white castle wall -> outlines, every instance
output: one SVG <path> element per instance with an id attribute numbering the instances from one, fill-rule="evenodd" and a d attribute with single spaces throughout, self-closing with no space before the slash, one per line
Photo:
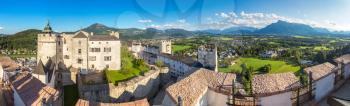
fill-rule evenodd
<path id="1" fill-rule="evenodd" d="M 100 48 L 101 51 L 99 52 L 89 52 L 89 56 L 97 57 L 96 58 L 96 60 L 94 61 L 89 60 L 89 68 L 92 69 L 102 70 L 106 68 L 107 64 L 109 67 L 109 69 L 118 70 L 120 70 L 121 66 L 120 68 L 121 61 L 120 58 L 120 49 L 121 45 L 120 41 L 89 41 L 89 48 Z M 105 61 L 104 58 L 106 56 L 111 56 L 111 61 Z M 111 48 L 111 52 L 104 52 L 104 48 Z M 93 65 L 94 67 L 94 68 L 92 67 Z"/>
<path id="2" fill-rule="evenodd" d="M 40 34 L 38 35 L 37 46 L 37 58 L 38 60 L 40 59 L 44 64 L 48 61 L 50 57 L 54 57 L 56 54 L 56 36 L 58 35 L 54 34 Z M 36 61 L 38 62 L 40 61 Z"/>

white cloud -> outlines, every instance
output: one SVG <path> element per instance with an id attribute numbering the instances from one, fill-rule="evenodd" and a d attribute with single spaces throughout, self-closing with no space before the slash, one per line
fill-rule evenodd
<path id="1" fill-rule="evenodd" d="M 184 19 L 180 19 L 182 20 L 178 20 L 178 22 L 182 23 L 186 23 L 186 20 Z"/>
<path id="2" fill-rule="evenodd" d="M 153 21 L 151 20 L 145 19 L 147 20 L 138 20 L 139 23 L 151 23 Z"/>
<path id="3" fill-rule="evenodd" d="M 272 13 L 247 13 L 243 11 L 237 14 L 233 12 L 222 12 L 214 14 L 214 16 L 210 17 L 205 17 L 203 23 L 197 24 L 189 23 L 187 20 L 183 19 L 178 20 L 174 22 L 167 23 L 161 24 L 153 24 L 146 27 L 150 27 L 160 29 L 181 28 L 181 29 L 192 30 L 214 29 L 223 29 L 236 26 L 242 26 L 258 28 L 262 28 L 270 24 L 279 21 L 277 20 L 281 20 L 294 23 L 300 23 L 309 25 L 313 27 L 327 28 L 328 29 L 332 31 L 339 30 L 350 30 L 350 25 L 342 23 L 342 24 L 337 23 L 327 20 L 321 22 L 310 20 L 305 19 L 301 19 L 290 17 L 283 16 Z M 139 20 L 139 22 L 143 23 L 152 22 L 151 20 Z"/>
<path id="4" fill-rule="evenodd" d="M 0 27 L 0 30 L 5 29 L 2 27 Z"/>

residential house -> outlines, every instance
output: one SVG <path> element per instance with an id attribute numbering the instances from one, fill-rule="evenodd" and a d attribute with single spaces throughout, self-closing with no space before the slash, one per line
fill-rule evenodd
<path id="1" fill-rule="evenodd" d="M 288 73 L 268 74 L 264 74 L 254 75 L 254 77 L 252 81 L 253 93 L 253 94 L 257 96 L 259 102 L 258 105 L 265 106 L 292 106 L 292 101 L 291 99 L 293 95 L 292 90 L 300 86 L 300 82 L 299 82 L 297 77 L 292 73 L 290 72 L 286 72 Z"/>
<path id="2" fill-rule="evenodd" d="M 316 102 L 318 102 L 325 97 L 333 90 L 335 81 L 335 76 L 336 66 L 328 62 L 321 64 L 310 67 L 305 68 L 304 71 L 309 74 L 311 73 L 312 74 L 311 78 L 312 76 L 313 86 L 314 84 L 313 88 L 315 88 L 315 98 Z"/>
<path id="3" fill-rule="evenodd" d="M 224 85 L 229 85 L 236 79 L 236 75 L 231 73 L 225 73 L 217 72 L 202 68 L 201 68 L 196 71 L 183 79 L 170 86 L 166 89 L 166 91 L 162 104 L 164 106 L 219 106 L 225 106 L 227 101 L 227 97 L 229 96 L 232 89 L 232 87 L 224 87 Z"/>

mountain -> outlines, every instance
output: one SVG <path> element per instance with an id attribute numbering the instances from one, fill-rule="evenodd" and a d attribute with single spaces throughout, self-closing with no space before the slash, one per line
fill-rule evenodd
<path id="1" fill-rule="evenodd" d="M 256 34 L 263 34 L 280 35 L 323 35 L 330 34 L 330 33 L 327 29 L 319 28 L 312 28 L 311 26 L 303 24 L 295 23 L 291 23 L 284 21 L 283 21 L 280 20 L 275 23 L 273 23 L 261 29 L 254 32 Z"/>
<path id="2" fill-rule="evenodd" d="M 183 29 L 168 29 L 164 30 L 164 33 L 169 36 L 172 37 L 187 37 L 195 35 L 194 32 L 185 30 Z"/>
<path id="3" fill-rule="evenodd" d="M 109 31 L 118 31 L 118 29 L 110 27 L 108 27 L 104 25 L 99 23 L 94 23 L 96 24 L 93 24 L 81 30 L 89 32 L 94 32 L 96 34 L 109 34 Z"/>
<path id="4" fill-rule="evenodd" d="M 247 27 L 241 26 L 243 27 L 238 26 L 234 26 L 236 27 L 232 27 L 225 29 L 221 30 L 215 29 L 210 29 L 197 31 L 203 33 L 218 34 L 232 34 L 236 35 L 238 34 L 240 35 L 245 34 L 249 34 L 259 29 L 251 27 Z"/>
<path id="5" fill-rule="evenodd" d="M 227 34 L 248 34 L 253 32 L 259 29 L 251 27 L 247 27 L 241 26 L 243 27 L 233 27 L 222 30 L 222 33 Z"/>
<path id="6" fill-rule="evenodd" d="M 119 29 L 107 26 L 99 23 L 95 23 L 81 30 L 83 30 L 88 32 L 92 32 L 97 35 L 102 34 L 109 34 L 110 31 L 118 31 L 120 34 L 121 39 L 145 39 L 160 38 L 179 37 L 184 37 L 193 36 L 194 34 L 193 32 L 182 29 L 172 29 L 160 30 L 153 28 L 142 29 L 134 28 L 129 28 Z"/>
<path id="7" fill-rule="evenodd" d="M 36 48 L 36 46 L 37 34 L 41 32 L 41 30 L 33 29 L 29 29 L 27 30 L 26 30 L 16 33 L 12 35 L 4 36 L 3 40 L 0 40 L 0 45 L 6 49 L 16 49 L 25 48 L 31 50 L 35 50 Z"/>

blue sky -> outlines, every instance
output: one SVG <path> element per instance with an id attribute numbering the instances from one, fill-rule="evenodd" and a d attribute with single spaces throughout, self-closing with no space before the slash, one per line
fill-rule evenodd
<path id="1" fill-rule="evenodd" d="M 350 0 L 0 0 L 0 33 L 6 33 L 11 34 L 22 30 L 31 28 L 42 29 L 49 19 L 54 30 L 59 32 L 66 31 L 75 31 L 79 29 L 95 23 L 101 23 L 109 26 L 121 28 L 143 28 L 152 27 L 160 29 L 175 28 L 182 28 L 190 30 L 215 29 L 221 29 L 238 26 L 246 26 L 260 28 L 278 20 L 283 20 L 300 23 L 308 24 L 315 27 L 323 27 L 332 30 L 350 30 Z"/>

